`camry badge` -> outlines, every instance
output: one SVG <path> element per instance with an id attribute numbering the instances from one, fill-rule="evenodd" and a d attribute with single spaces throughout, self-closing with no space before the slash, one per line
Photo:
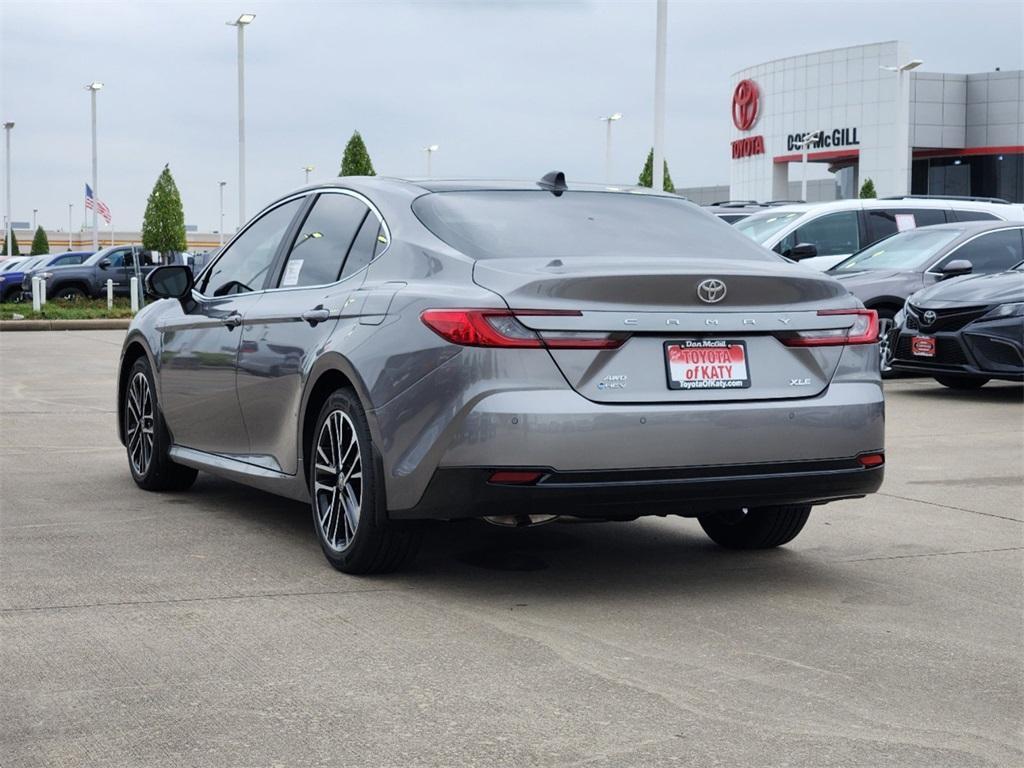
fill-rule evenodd
<path id="1" fill-rule="evenodd" d="M 922 320 L 925 325 L 930 325 L 934 323 L 936 319 L 936 314 L 933 310 L 928 310 L 923 313 Z"/>
<path id="2" fill-rule="evenodd" d="M 725 298 L 727 290 L 725 283 L 717 279 L 708 279 L 699 283 L 697 287 L 697 294 L 698 298 L 706 303 L 716 303 Z"/>

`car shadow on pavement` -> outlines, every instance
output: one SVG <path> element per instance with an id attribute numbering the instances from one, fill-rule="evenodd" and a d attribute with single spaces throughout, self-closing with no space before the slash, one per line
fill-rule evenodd
<path id="1" fill-rule="evenodd" d="M 936 382 L 935 386 L 901 390 L 900 395 L 904 397 L 939 400 L 953 400 L 973 403 L 992 402 L 1013 402 L 1020 403 L 1024 402 L 1024 386 L 1013 382 L 991 382 L 978 389 L 972 390 L 955 390 L 941 385 Z"/>

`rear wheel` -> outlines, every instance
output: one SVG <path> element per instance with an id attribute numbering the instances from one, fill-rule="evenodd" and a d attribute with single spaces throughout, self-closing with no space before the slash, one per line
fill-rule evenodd
<path id="1" fill-rule="evenodd" d="M 171 441 L 158 406 L 152 371 L 147 358 L 143 356 L 136 361 L 131 369 L 121 407 L 124 436 L 131 473 L 137 485 L 143 489 L 152 491 L 185 490 L 193 484 L 197 476 L 197 470 L 174 463 L 169 456 Z"/>
<path id="2" fill-rule="evenodd" d="M 776 547 L 788 543 L 798 535 L 804 526 L 811 510 L 811 505 L 789 505 L 773 507 L 754 508 L 703 516 L 697 519 L 705 532 L 716 544 L 731 549 L 759 549 Z"/>
<path id="3" fill-rule="evenodd" d="M 373 451 L 372 439 L 364 409 L 351 389 L 340 389 L 331 395 L 321 408 L 308 461 L 313 522 L 323 553 L 334 568 L 350 574 L 382 573 L 396 570 L 413 560 L 420 543 L 420 528 L 415 523 L 390 521 L 387 517 L 382 471 Z"/>
<path id="4" fill-rule="evenodd" d="M 984 377 L 968 376 L 936 376 L 935 379 L 938 383 L 946 387 L 959 390 L 970 390 L 977 389 L 985 385 L 990 379 Z"/>

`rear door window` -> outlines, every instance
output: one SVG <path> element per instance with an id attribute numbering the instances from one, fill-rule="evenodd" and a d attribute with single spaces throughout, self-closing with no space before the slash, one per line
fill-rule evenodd
<path id="1" fill-rule="evenodd" d="M 998 220 L 998 217 L 988 211 L 954 209 L 954 214 L 957 221 Z"/>
<path id="2" fill-rule="evenodd" d="M 280 287 L 325 285 L 338 280 L 364 220 L 369 217 L 376 224 L 377 220 L 361 200 L 351 195 L 343 194 L 320 194 L 299 230 L 290 251 L 279 282 Z"/>
<path id="3" fill-rule="evenodd" d="M 380 222 L 373 213 L 369 212 L 365 217 L 361 227 L 352 245 L 344 265 L 342 273 L 343 278 L 355 273 L 370 263 L 374 257 L 379 243 L 378 238 L 381 232 Z"/>
<path id="4" fill-rule="evenodd" d="M 865 211 L 867 224 L 868 245 L 897 232 L 946 222 L 946 214 L 944 210 L 939 208 L 929 208 L 925 209 L 874 209 Z"/>
<path id="5" fill-rule="evenodd" d="M 1022 251 L 1021 229 L 1015 228 L 983 234 L 968 242 L 948 255 L 941 263 L 940 267 L 953 260 L 967 260 L 971 262 L 974 274 L 984 274 L 1005 271 L 1024 259 Z"/>
<path id="6" fill-rule="evenodd" d="M 810 244 L 816 247 L 818 256 L 826 256 L 850 254 L 860 249 L 860 235 L 857 211 L 844 211 L 824 215 L 799 227 L 783 239 L 775 249 L 784 256 L 788 256 L 793 247 L 800 244 Z"/>

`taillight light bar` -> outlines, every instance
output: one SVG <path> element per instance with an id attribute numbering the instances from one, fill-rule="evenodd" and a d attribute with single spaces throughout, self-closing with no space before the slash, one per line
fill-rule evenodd
<path id="1" fill-rule="evenodd" d="M 877 311 L 869 309 L 837 309 L 835 310 L 820 310 L 816 313 L 820 316 L 830 316 L 847 315 L 854 316 L 853 324 L 847 328 L 843 328 L 799 331 L 777 334 L 777 338 L 785 345 L 791 347 L 813 347 L 870 344 L 878 341 L 879 326 Z"/>
<path id="2" fill-rule="evenodd" d="M 582 312 L 574 310 L 518 310 L 496 309 L 428 309 L 421 314 L 421 319 L 426 326 L 449 342 L 464 346 L 506 348 L 593 349 L 616 349 L 628 338 L 628 334 L 615 334 L 565 331 L 544 331 L 539 333 L 528 328 L 515 319 L 520 316 L 582 316 Z"/>

